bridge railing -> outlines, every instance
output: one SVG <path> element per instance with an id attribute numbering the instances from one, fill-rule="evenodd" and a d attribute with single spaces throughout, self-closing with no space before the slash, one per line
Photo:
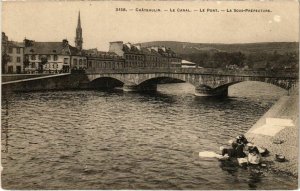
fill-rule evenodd
<path id="1" fill-rule="evenodd" d="M 299 75 L 298 72 L 292 71 L 287 71 L 283 70 L 277 71 L 267 70 L 269 71 L 253 70 L 231 69 L 227 69 L 205 68 L 133 68 L 111 69 L 107 69 L 91 68 L 86 70 L 85 74 L 141 74 L 158 73 L 162 73 L 185 74 L 192 74 L 215 75 L 223 75 L 246 76 L 253 76 L 276 77 L 281 77 L 298 78 Z"/>

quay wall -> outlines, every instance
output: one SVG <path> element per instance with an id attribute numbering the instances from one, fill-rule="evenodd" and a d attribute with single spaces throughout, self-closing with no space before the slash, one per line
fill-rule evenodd
<path id="1" fill-rule="evenodd" d="M 59 75 L 51 77 L 40 78 L 35 80 L 36 79 L 24 79 L 15 81 L 7 82 L 2 82 L 2 91 L 3 93 L 15 91 L 27 92 L 28 91 L 39 91 L 54 90 L 58 90 L 75 89 L 86 88 L 86 84 L 88 83 L 88 80 L 86 76 L 81 74 L 70 74 L 68 75 Z"/>
<path id="2" fill-rule="evenodd" d="M 268 149 L 270 153 L 268 157 L 263 157 L 263 161 L 267 164 L 269 170 L 273 171 L 277 173 L 283 173 L 298 178 L 298 170 L 299 136 L 299 92 L 299 85 L 296 89 L 289 94 L 291 95 L 281 97 L 255 124 L 251 127 L 245 135 L 249 141 L 261 147 L 264 147 Z M 295 126 L 288 126 L 283 129 L 273 136 L 269 136 L 253 132 L 258 128 L 259 128 L 266 124 L 267 117 L 268 118 L 287 119 L 292 121 Z M 275 154 L 280 154 L 285 156 L 286 160 L 285 162 L 279 162 L 275 160 Z"/>
<path id="3" fill-rule="evenodd" d="M 51 75 L 49 74 L 2 74 L 1 78 L 2 82 L 16 81 L 17 80 L 28 79 L 38 77 Z"/>

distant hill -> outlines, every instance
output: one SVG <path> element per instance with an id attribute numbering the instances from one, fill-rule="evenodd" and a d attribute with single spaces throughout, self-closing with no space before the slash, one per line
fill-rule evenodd
<path id="1" fill-rule="evenodd" d="M 234 44 L 226 44 L 204 43 L 193 43 L 187 42 L 165 41 L 153 41 L 151 42 L 147 42 L 141 43 L 142 47 L 155 46 L 163 46 L 171 48 L 174 51 L 179 54 L 191 54 L 207 52 L 216 52 L 220 51 L 231 52 L 241 52 L 245 54 L 256 53 L 272 53 L 276 50 L 279 54 L 283 54 L 287 52 L 298 52 L 299 48 L 299 42 L 270 42 L 256 43 Z"/>
<path id="2" fill-rule="evenodd" d="M 233 44 L 198 43 L 181 42 L 171 41 L 154 41 L 150 42 L 140 43 L 142 47 L 163 46 L 170 48 L 175 52 L 183 59 L 193 62 L 202 67 L 209 67 L 216 68 L 232 66 L 239 67 L 246 67 L 256 69 L 292 69 L 297 71 L 299 67 L 299 42 L 271 42 L 255 43 Z"/>

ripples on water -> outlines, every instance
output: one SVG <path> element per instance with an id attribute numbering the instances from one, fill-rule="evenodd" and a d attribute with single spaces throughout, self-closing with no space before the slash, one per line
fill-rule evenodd
<path id="1" fill-rule="evenodd" d="M 159 87 L 160 92 L 151 94 L 131 93 L 124 93 L 120 91 L 68 91 L 19 93 L 2 98 L 2 164 L 4 168 L 2 176 L 2 186 L 7 189 L 253 189 L 276 189 L 295 188 L 295 182 L 287 177 L 281 177 L 267 173 L 257 174 L 214 159 L 203 159 L 198 157 L 198 151 L 218 151 L 219 146 L 224 145 L 232 137 L 247 131 L 271 106 L 281 95 L 286 94 L 283 90 L 266 85 L 260 86 L 255 83 L 246 85 L 241 83 L 232 87 L 230 91 L 230 97 L 222 99 L 208 98 L 196 98 L 193 94 L 193 88 L 187 84 L 163 85 Z M 272 90 L 272 95 L 266 92 Z"/>

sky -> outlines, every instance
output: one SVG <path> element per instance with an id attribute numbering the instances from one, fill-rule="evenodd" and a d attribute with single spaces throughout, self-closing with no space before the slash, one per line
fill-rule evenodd
<path id="1" fill-rule="evenodd" d="M 236 1 L 232 2 L 224 1 L 149 1 L 42 1 L 10 1 L 2 2 L 2 31 L 6 33 L 10 40 L 21 41 L 25 38 L 43 42 L 52 41 L 60 41 L 66 38 L 72 46 L 74 44 L 75 34 L 77 23 L 78 12 L 80 9 L 81 17 L 81 22 L 83 33 L 83 48 L 97 48 L 101 50 L 107 51 L 111 41 L 121 41 L 135 43 L 154 41 L 175 41 L 201 43 L 240 43 L 263 42 L 290 42 L 299 41 L 299 6 L 297 0 L 281 1 Z M 235 12 L 227 12 L 227 10 L 240 9 L 247 9 L 268 9 L 272 12 L 255 13 Z M 163 12 L 136 12 L 135 8 L 144 8 L 161 9 Z M 177 12 L 178 9 L 190 9 L 192 12 Z M 207 9 L 218 9 L 220 12 L 207 12 Z M 127 12 L 116 11 L 116 8 L 125 8 Z M 169 12 L 173 8 L 176 12 Z M 200 12 L 200 10 L 205 10 L 205 12 Z"/>

